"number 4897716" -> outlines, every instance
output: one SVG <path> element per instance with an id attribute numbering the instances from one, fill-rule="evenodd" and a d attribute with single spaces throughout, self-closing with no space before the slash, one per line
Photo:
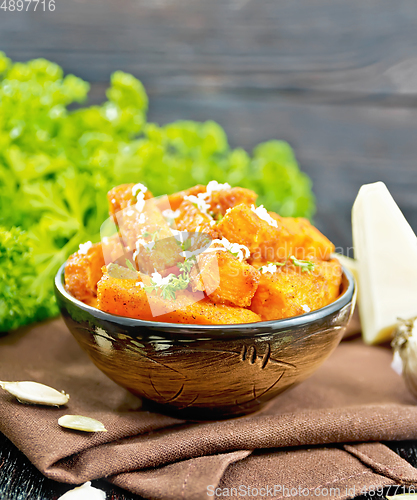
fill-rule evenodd
<path id="1" fill-rule="evenodd" d="M 55 0 L 3 0 L 0 5 L 0 9 L 11 12 L 14 11 L 28 11 L 30 10 L 35 11 L 37 10 L 54 12 L 56 7 Z"/>

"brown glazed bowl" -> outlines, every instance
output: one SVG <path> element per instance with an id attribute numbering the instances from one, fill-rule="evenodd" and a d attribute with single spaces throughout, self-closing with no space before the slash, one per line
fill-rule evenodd
<path id="1" fill-rule="evenodd" d="M 354 279 L 349 271 L 344 269 L 342 293 L 334 303 L 315 311 L 287 319 L 236 325 L 209 325 L 175 324 L 140 320 L 108 314 L 77 300 L 66 291 L 64 285 L 64 264 L 57 273 L 55 281 L 56 298 L 64 320 L 77 341 L 98 368 L 114 381 L 134 394 L 153 402 L 148 408 L 190 419 L 204 420 L 231 417 L 253 412 L 280 393 L 310 376 L 333 351 L 341 339 L 353 311 L 356 296 Z"/>

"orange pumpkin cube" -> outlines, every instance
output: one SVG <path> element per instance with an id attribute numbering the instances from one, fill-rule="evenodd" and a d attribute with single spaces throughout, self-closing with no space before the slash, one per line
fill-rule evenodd
<path id="1" fill-rule="evenodd" d="M 280 217 L 271 212 L 267 214 L 269 221 L 262 219 L 248 206 L 241 204 L 231 209 L 219 223 L 216 228 L 222 235 L 230 241 L 245 245 L 250 251 L 252 260 L 279 261 L 284 260 L 291 255 L 304 259 L 312 256 L 319 259 L 328 259 L 334 250 L 334 245 L 306 220 Z"/>
<path id="2" fill-rule="evenodd" d="M 208 233 L 212 238 L 216 238 L 218 234 L 216 230 L 216 224 L 212 217 L 203 212 L 190 201 L 184 200 L 178 208 L 179 213 L 175 220 L 176 230 L 192 232 L 194 231 Z"/>
<path id="3" fill-rule="evenodd" d="M 310 272 L 303 271 L 300 267 L 288 263 L 277 268 L 276 272 L 261 273 L 259 285 L 251 303 L 251 310 L 255 312 L 264 320 L 280 319 L 300 315 L 320 308 L 331 303 L 339 297 L 342 278 L 342 269 L 338 260 L 334 259 L 328 261 L 314 261 L 314 269 Z"/>
<path id="4" fill-rule="evenodd" d="M 237 187 L 233 187 L 229 189 L 224 189 L 212 192 L 208 202 L 210 205 L 210 210 L 215 216 L 219 214 L 224 216 L 227 210 L 241 204 L 249 206 L 255 204 L 258 195 L 253 191 L 245 188 Z"/>
<path id="5" fill-rule="evenodd" d="M 236 258 L 228 251 L 223 249 L 213 252 L 205 252 L 199 255 L 197 259 L 197 264 L 193 269 L 193 274 L 192 289 L 206 292 L 212 302 L 219 304 L 227 304 L 245 307 L 249 306 L 258 286 L 260 274 L 254 267 Z"/>
<path id="6" fill-rule="evenodd" d="M 109 212 L 111 216 L 122 210 L 136 204 L 137 200 L 132 191 L 135 185 L 134 183 L 125 184 L 119 185 L 113 188 L 108 192 L 107 196 L 109 203 Z M 153 197 L 152 193 L 147 189 L 144 193 L 144 199 L 147 200 Z"/>
<path id="7" fill-rule="evenodd" d="M 104 265 L 104 258 L 101 243 L 96 243 L 89 248 L 85 253 L 80 250 L 69 257 L 65 267 L 65 286 L 67 291 L 77 299 L 91 305 L 96 305 L 95 301 L 97 293 L 97 283 L 102 276 L 102 268 Z"/>
<path id="8" fill-rule="evenodd" d="M 260 320 L 258 315 L 248 309 L 219 304 L 215 304 L 200 293 L 194 293 L 184 290 L 178 293 L 174 303 L 170 300 L 166 300 L 153 293 L 147 294 L 142 287 L 139 275 L 133 279 L 133 270 L 129 276 L 124 270 L 121 279 L 111 271 L 104 275 L 98 284 L 97 299 L 97 307 L 103 311 L 122 316 L 147 320 L 174 323 L 211 324 L 225 324 L 254 322 Z M 158 311 L 159 315 L 154 315 L 152 311 Z"/>

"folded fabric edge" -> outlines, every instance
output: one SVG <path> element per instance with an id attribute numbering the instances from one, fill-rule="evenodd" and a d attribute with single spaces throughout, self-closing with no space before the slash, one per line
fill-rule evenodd
<path id="1" fill-rule="evenodd" d="M 156 498 L 160 500 L 175 500 L 179 498 L 190 500 L 198 500 L 207 496 L 209 491 L 215 491 L 224 473 L 228 466 L 249 456 L 253 452 L 246 450 L 232 452 L 190 459 L 166 465 L 156 469 L 149 469 L 124 473 L 106 478 L 110 483 L 146 498 Z"/>
<path id="2" fill-rule="evenodd" d="M 78 484 L 87 481 L 130 471 L 157 467 L 193 458 L 237 451 L 244 449 L 248 450 L 320 445 L 417 439 L 417 407 L 386 405 L 374 405 L 366 407 L 355 407 L 307 412 L 297 415 L 297 422 L 291 414 L 270 417 L 265 416 L 237 419 L 225 422 L 216 422 L 181 428 L 168 434 L 162 431 L 144 436 L 131 437 L 112 443 L 107 443 L 64 458 L 40 470 L 48 477 L 58 481 Z M 104 453 L 106 457 L 105 464 L 101 459 Z"/>
<path id="3" fill-rule="evenodd" d="M 371 443 L 345 444 L 343 448 L 377 473 L 395 481 L 402 485 L 417 485 L 417 469 L 410 464 L 382 443 Z"/>

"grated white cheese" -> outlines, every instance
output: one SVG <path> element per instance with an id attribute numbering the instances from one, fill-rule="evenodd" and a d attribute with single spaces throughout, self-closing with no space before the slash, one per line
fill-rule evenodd
<path id="1" fill-rule="evenodd" d="M 137 198 L 137 202 L 135 206 L 137 211 L 140 212 L 142 212 L 145 206 L 144 191 L 143 193 L 142 191 L 138 193 Z"/>
<path id="2" fill-rule="evenodd" d="M 144 210 L 143 209 L 142 205 L 142 201 L 144 206 L 145 201 L 140 198 L 140 202 L 136 203 L 135 208 L 135 209 L 129 208 L 131 209 L 126 210 L 124 213 L 126 216 L 131 217 L 138 213 L 137 212 L 136 208 L 140 211 Z M 137 220 L 138 223 L 143 224 L 144 224 L 146 220 L 145 213 L 142 212 Z M 139 210 L 138 207 L 138 203 L 142 208 Z"/>
<path id="3" fill-rule="evenodd" d="M 198 196 L 190 195 L 185 196 L 184 199 L 189 201 L 195 205 L 196 205 L 198 209 L 202 212 L 207 215 L 209 215 L 207 212 L 210 207 L 210 204 L 206 203 L 205 199 L 201 196 L 200 195 L 206 193 L 199 193 Z"/>
<path id="4" fill-rule="evenodd" d="M 132 194 L 135 198 L 137 196 L 138 192 L 140 192 L 144 193 L 147 191 L 147 187 L 140 183 L 136 183 L 132 188 Z"/>
<path id="5" fill-rule="evenodd" d="M 260 218 L 266 222 L 270 225 L 276 228 L 278 227 L 277 222 L 277 221 L 272 218 L 262 204 L 260 206 L 255 208 L 253 204 L 250 209 Z"/>
<path id="6" fill-rule="evenodd" d="M 152 280 L 155 284 L 157 286 L 161 286 L 170 282 L 171 278 L 171 276 L 169 275 L 164 278 L 162 278 L 161 274 L 157 272 L 153 272 L 155 273 L 152 273 Z"/>
<path id="7" fill-rule="evenodd" d="M 211 244 L 215 243 L 220 244 L 227 250 L 235 256 L 241 261 L 245 258 L 249 258 L 250 254 L 249 250 L 246 246 L 235 243 L 230 243 L 227 239 L 223 237 L 222 239 L 214 239 Z M 208 251 L 213 251 L 220 250 L 217 248 L 213 248 L 210 246 Z"/>
<path id="8" fill-rule="evenodd" d="M 78 253 L 81 254 L 87 254 L 88 251 L 92 246 L 93 245 L 91 241 L 88 241 L 84 243 L 79 245 L 79 249 Z"/>
<path id="9" fill-rule="evenodd" d="M 148 242 L 143 239 L 144 238 L 139 237 L 136 241 L 136 249 L 134 253 L 133 254 L 133 258 L 136 259 L 136 258 L 139 254 L 141 245 L 149 251 L 151 251 L 153 248 L 155 244 L 155 242 L 153 241 Z"/>
<path id="10" fill-rule="evenodd" d="M 212 180 L 207 184 L 206 191 L 205 193 L 199 193 L 205 198 L 209 198 L 213 192 L 218 191 L 229 189 L 231 189 L 231 186 L 227 183 L 221 184 L 216 181 L 217 180 Z"/>
<path id="11" fill-rule="evenodd" d="M 261 274 L 270 273 L 274 273 L 277 271 L 277 267 L 275 264 L 269 263 L 268 265 L 260 267 L 259 270 L 263 273 Z"/>
<path id="12" fill-rule="evenodd" d="M 162 213 L 163 217 L 167 219 L 175 219 L 180 216 L 180 210 L 178 209 L 174 211 L 171 209 L 165 209 Z"/>
<path id="13" fill-rule="evenodd" d="M 137 250 L 139 247 L 139 245 L 141 245 L 145 246 L 147 243 L 147 241 L 140 237 L 136 240 L 136 246 Z"/>
<path id="14" fill-rule="evenodd" d="M 229 189 L 232 187 L 227 183 L 221 184 L 214 180 L 212 180 L 207 184 L 206 188 L 206 192 L 200 194 L 199 192 L 197 196 L 191 195 L 186 196 L 183 198 L 189 201 L 196 205 L 199 210 L 205 214 L 211 216 L 208 212 L 210 205 L 209 201 L 213 192 Z"/>
<path id="15" fill-rule="evenodd" d="M 305 312 L 307 313 L 311 311 L 311 308 L 310 307 L 306 305 L 302 305 L 301 307 L 304 311 Z"/>

